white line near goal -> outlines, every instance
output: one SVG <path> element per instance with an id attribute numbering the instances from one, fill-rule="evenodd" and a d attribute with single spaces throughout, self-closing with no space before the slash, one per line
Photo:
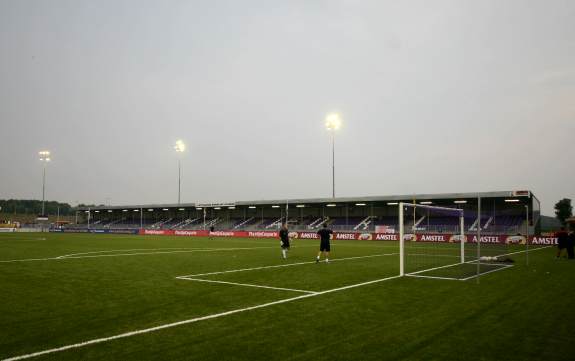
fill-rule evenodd
<path id="1" fill-rule="evenodd" d="M 227 316 L 252 310 L 259 309 L 303 299 L 346 290 L 400 278 L 400 276 L 394 276 L 370 281 L 328 290 L 315 293 L 306 294 L 294 297 L 279 300 L 254 306 L 237 309 L 220 313 L 189 319 L 162 325 L 150 328 L 142 329 L 124 333 L 108 337 L 94 339 L 82 342 L 22 355 L 12 357 L 1 360 L 4 361 L 13 361 L 27 359 L 40 356 L 69 350 L 129 337 L 153 332 L 174 327 Z"/>
<path id="2" fill-rule="evenodd" d="M 268 286 L 263 285 L 251 284 L 232 282 L 227 281 L 213 280 L 194 278 L 180 278 L 190 281 L 204 282 L 209 283 L 224 284 L 238 286 L 249 287 L 269 289 L 284 291 L 298 292 L 301 293 L 316 294 L 317 292 L 305 290 L 278 287 Z"/>
<path id="3" fill-rule="evenodd" d="M 446 277 L 432 276 L 420 275 L 423 273 L 432 271 L 442 269 L 459 266 L 463 264 L 477 264 L 479 260 L 471 260 L 466 262 L 461 263 L 461 262 L 435 267 L 414 272 L 406 273 L 405 276 L 414 277 L 434 279 L 449 280 L 456 280 L 465 281 L 469 280 L 491 273 L 499 271 L 513 267 L 513 265 L 496 263 L 483 263 L 479 262 L 480 265 L 491 266 L 498 268 L 493 270 L 482 272 L 478 275 L 477 274 L 469 277 L 464 278 Z M 512 252 L 504 254 L 498 255 L 497 257 L 509 256 L 511 255 L 525 253 L 525 249 L 520 251 Z M 539 248 L 533 249 L 532 248 L 531 252 L 540 250 L 552 247 L 553 246 L 547 246 Z"/>
<path id="4" fill-rule="evenodd" d="M 268 269 L 288 267 L 302 265 L 313 264 L 317 261 L 304 261 L 306 262 L 289 263 L 285 264 L 264 266 L 248 268 L 227 270 L 225 271 L 219 271 L 189 275 L 179 276 L 175 277 L 178 279 L 185 279 L 213 275 L 241 272 Z M 378 257 L 391 256 L 395 256 L 399 253 L 383 253 L 381 254 L 370 255 L 364 256 L 358 256 L 334 259 L 329 262 L 339 262 L 349 260 L 369 258 Z"/>

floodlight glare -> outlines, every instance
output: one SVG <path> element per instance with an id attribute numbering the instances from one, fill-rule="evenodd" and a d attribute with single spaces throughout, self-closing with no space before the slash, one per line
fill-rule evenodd
<path id="1" fill-rule="evenodd" d="M 341 118 L 339 114 L 335 113 L 331 113 L 326 116 L 325 123 L 327 129 L 330 130 L 338 130 L 341 126 Z"/>
<path id="2" fill-rule="evenodd" d="M 359 206 L 366 206 L 366 203 L 357 203 L 354 205 Z"/>
<path id="3" fill-rule="evenodd" d="M 177 140 L 175 144 L 174 148 L 176 151 L 177 152 L 184 152 L 186 148 L 186 147 L 185 143 L 181 140 Z"/>
<path id="4" fill-rule="evenodd" d="M 255 206 L 250 206 L 247 208 L 254 209 L 257 207 Z"/>
<path id="5" fill-rule="evenodd" d="M 51 160 L 50 155 L 51 154 L 50 151 L 39 151 L 38 154 L 41 162 L 42 161 L 49 162 Z"/>

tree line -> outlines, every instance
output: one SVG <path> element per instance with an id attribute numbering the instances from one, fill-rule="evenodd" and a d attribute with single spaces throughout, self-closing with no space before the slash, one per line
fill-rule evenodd
<path id="1" fill-rule="evenodd" d="M 555 213 L 556 217 L 561 223 L 561 224 L 565 225 L 567 219 L 572 217 L 573 215 L 572 211 L 573 209 L 571 202 L 571 199 L 565 198 L 557 202 L 554 207 L 555 209 Z"/>
<path id="2" fill-rule="evenodd" d="M 42 200 L 24 200 L 10 199 L 8 200 L 0 200 L 0 212 L 4 213 L 21 214 L 31 214 L 40 215 L 42 212 Z M 55 201 L 45 201 L 45 215 L 54 215 L 59 214 L 63 216 L 75 214 L 77 207 L 73 207 L 69 204 Z M 96 205 L 89 205 L 79 204 L 78 207 L 93 207 Z"/>

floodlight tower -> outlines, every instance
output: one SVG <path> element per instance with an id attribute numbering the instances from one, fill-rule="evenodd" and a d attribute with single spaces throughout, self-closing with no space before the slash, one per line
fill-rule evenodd
<path id="1" fill-rule="evenodd" d="M 336 113 L 331 113 L 326 116 L 325 123 L 327 130 L 331 132 L 332 140 L 332 197 L 335 198 L 335 133 L 341 126 L 342 121 L 340 115 Z"/>
<path id="2" fill-rule="evenodd" d="M 180 204 L 181 200 L 181 157 L 180 155 L 185 151 L 186 147 L 185 143 L 181 140 L 177 140 L 174 147 L 175 150 L 178 154 L 178 204 Z"/>
<path id="3" fill-rule="evenodd" d="M 51 161 L 51 155 L 50 151 L 44 150 L 46 151 L 42 151 L 38 152 L 39 158 L 43 165 L 43 170 L 42 191 L 42 216 L 45 216 L 45 185 L 46 171 L 46 167 L 47 163 Z"/>

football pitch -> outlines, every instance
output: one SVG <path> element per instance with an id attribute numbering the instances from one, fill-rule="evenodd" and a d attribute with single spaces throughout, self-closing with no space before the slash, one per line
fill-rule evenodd
<path id="1" fill-rule="evenodd" d="M 295 240 L 287 260 L 282 260 L 277 239 L 204 238 L 79 234 L 14 233 L 0 235 L 0 359 L 123 360 L 173 359 L 202 360 L 547 360 L 572 359 L 572 329 L 575 319 L 572 303 L 575 298 L 575 262 L 554 258 L 555 249 L 551 247 L 535 249 L 529 255 L 529 265 L 525 264 L 524 246 L 505 246 L 515 262 L 512 266 L 465 281 L 417 277 L 399 277 L 399 246 L 397 242 L 379 241 L 333 241 L 330 263 L 315 263 L 319 243 L 315 240 Z M 455 244 L 433 245 L 422 244 L 417 251 L 418 257 L 432 255 L 429 259 L 456 257 L 459 251 Z"/>

